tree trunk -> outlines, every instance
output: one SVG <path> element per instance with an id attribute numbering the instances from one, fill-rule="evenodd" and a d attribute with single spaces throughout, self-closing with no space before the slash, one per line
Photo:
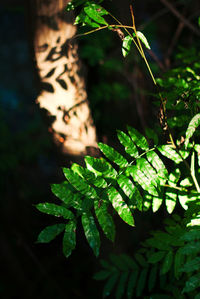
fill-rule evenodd
<path id="1" fill-rule="evenodd" d="M 77 44 L 73 39 L 69 40 L 76 34 L 76 28 L 73 24 L 74 19 L 72 13 L 66 12 L 65 8 L 69 0 L 31 0 L 32 5 L 31 12 L 34 17 L 34 42 L 35 60 L 41 85 L 41 91 L 37 99 L 41 108 L 45 108 L 52 120 L 51 126 L 49 130 L 53 133 L 54 138 L 57 143 L 62 145 L 63 152 L 72 155 L 84 155 L 96 148 L 96 132 L 91 115 L 87 98 L 84 79 L 81 75 L 81 67 L 77 52 Z"/>

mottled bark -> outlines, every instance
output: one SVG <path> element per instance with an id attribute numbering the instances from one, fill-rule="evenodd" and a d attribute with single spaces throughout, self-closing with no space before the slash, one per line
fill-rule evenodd
<path id="1" fill-rule="evenodd" d="M 34 46 L 36 63 L 41 84 L 41 92 L 37 99 L 37 103 L 48 111 L 48 115 L 52 117 L 52 124 L 50 130 L 57 142 L 62 144 L 63 152 L 74 155 L 79 155 L 86 154 L 89 148 L 96 148 L 96 132 L 91 115 L 88 103 L 84 77 L 80 74 L 81 67 L 77 51 L 77 45 L 75 41 L 70 39 L 76 34 L 76 28 L 73 24 L 73 15 L 65 10 L 68 0 L 32 0 L 32 12 L 34 15 Z"/>

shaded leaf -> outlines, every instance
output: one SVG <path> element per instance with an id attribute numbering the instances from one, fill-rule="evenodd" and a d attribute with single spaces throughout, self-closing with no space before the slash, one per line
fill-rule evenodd
<path id="1" fill-rule="evenodd" d="M 131 274 L 128 281 L 127 292 L 127 298 L 129 299 L 133 298 L 133 292 L 136 285 L 138 274 L 138 270 L 134 270 Z"/>
<path id="2" fill-rule="evenodd" d="M 94 205 L 95 209 L 95 213 L 98 221 L 103 231 L 107 238 L 114 242 L 115 236 L 115 225 L 113 221 L 112 217 L 108 212 L 108 203 L 102 200 L 95 200 Z"/>
<path id="3" fill-rule="evenodd" d="M 186 282 L 185 286 L 183 290 L 183 294 L 185 292 L 190 292 L 194 290 L 198 287 L 200 286 L 200 273 L 197 274 L 192 276 L 186 281 Z"/>
<path id="4" fill-rule="evenodd" d="M 161 271 L 161 275 L 166 274 L 170 269 L 172 264 L 173 258 L 173 252 L 171 251 L 169 251 L 166 255 L 162 264 Z"/>
<path id="5" fill-rule="evenodd" d="M 119 276 L 119 272 L 114 272 L 112 276 L 109 278 L 104 287 L 103 292 L 103 298 L 107 297 L 108 296 L 109 296 L 113 289 L 116 283 Z"/>
<path id="6" fill-rule="evenodd" d="M 81 218 L 84 231 L 86 238 L 96 257 L 97 256 L 99 255 L 100 239 L 99 233 L 98 231 L 92 215 L 88 213 L 83 213 L 82 217 Z"/>
<path id="7" fill-rule="evenodd" d="M 141 296 L 145 286 L 146 282 L 147 275 L 148 269 L 149 268 L 144 268 L 141 272 L 138 279 L 136 291 L 136 296 L 139 296 L 137 297 Z"/>
<path id="8" fill-rule="evenodd" d="M 151 292 L 155 286 L 156 282 L 156 278 L 158 269 L 157 270 L 157 265 L 156 265 L 152 267 L 149 274 L 148 284 L 148 288 L 149 292 Z"/>
<path id="9" fill-rule="evenodd" d="M 152 264 L 157 263 L 159 262 L 159 261 L 163 259 L 166 254 L 166 252 L 164 251 L 157 251 L 159 252 L 155 252 L 149 256 L 148 261 L 150 263 L 154 263 Z"/>
<path id="10" fill-rule="evenodd" d="M 65 227 L 66 224 L 56 224 L 54 225 L 48 226 L 40 232 L 40 233 L 37 240 L 38 243 L 48 243 L 54 239 L 58 235 L 63 231 L 64 231 Z"/>
<path id="11" fill-rule="evenodd" d="M 102 270 L 94 274 L 93 279 L 98 280 L 104 280 L 108 278 L 111 274 L 111 272 L 110 271 Z"/>
<path id="12" fill-rule="evenodd" d="M 116 299 L 121 299 L 125 291 L 125 286 L 128 276 L 129 272 L 123 272 L 120 277 L 119 281 L 117 285 L 116 294 Z"/>
<path id="13" fill-rule="evenodd" d="M 179 270 L 182 272 L 186 272 L 187 273 L 192 272 L 196 270 L 199 270 L 200 268 L 200 257 L 195 257 L 195 258 L 185 263 L 183 267 Z"/>
<path id="14" fill-rule="evenodd" d="M 70 256 L 72 251 L 75 249 L 76 243 L 76 223 L 74 221 L 70 221 L 67 225 L 66 223 L 65 231 L 63 239 L 63 252 L 66 257 L 68 257 Z"/>

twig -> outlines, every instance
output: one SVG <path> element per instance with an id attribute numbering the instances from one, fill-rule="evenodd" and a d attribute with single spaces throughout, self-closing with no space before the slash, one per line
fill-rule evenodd
<path id="1" fill-rule="evenodd" d="M 179 13 L 175 7 L 170 3 L 169 4 L 168 0 L 160 0 L 177 18 L 182 22 L 183 22 L 185 26 L 186 26 L 196 34 L 199 36 L 200 36 L 200 31 L 187 20 L 183 15 Z"/>

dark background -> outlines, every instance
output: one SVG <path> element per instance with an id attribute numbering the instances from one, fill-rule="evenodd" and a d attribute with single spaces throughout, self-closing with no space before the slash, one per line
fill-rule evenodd
<path id="1" fill-rule="evenodd" d="M 60 182 L 64 179 L 60 167 L 69 165 L 71 160 L 61 154 L 54 144 L 48 132 L 47 124 L 39 108 L 35 103 L 37 92 L 31 42 L 28 5 L 26 1 L 9 1 L 1 1 L 0 8 L 0 129 L 1 136 L 0 149 L 0 168 L 1 172 L 0 181 L 0 233 L 0 298 L 101 298 L 103 284 L 92 279 L 93 274 L 99 269 L 99 265 L 85 239 L 80 225 L 77 237 L 77 248 L 70 258 L 66 259 L 62 253 L 62 241 L 59 237 L 49 245 L 36 244 L 38 233 L 47 225 L 53 224 L 54 219 L 38 212 L 34 206 L 36 203 L 55 199 L 50 190 L 50 184 Z M 100 141 L 101 139 L 115 145 L 114 133 L 116 128 L 124 129 L 127 123 L 143 131 L 146 125 L 152 125 L 156 120 L 156 109 L 149 104 L 150 98 L 143 90 L 154 90 L 150 78 L 135 49 L 133 54 L 126 64 L 121 56 L 120 41 L 116 36 L 110 37 L 110 33 L 104 37 L 91 36 L 87 39 L 80 39 L 80 55 L 87 70 L 87 82 L 89 98 Z M 146 35 L 151 43 L 154 53 L 163 64 L 164 71 L 175 63 L 173 54 L 177 51 L 178 45 L 188 46 L 192 44 L 195 37 L 189 29 L 185 28 L 177 39 L 175 35 L 179 22 L 159 0 L 138 1 L 134 3 L 136 23 Z M 110 252 L 131 254 L 137 248 L 139 241 L 143 239 L 151 228 L 157 227 L 164 212 L 160 212 L 153 220 L 150 212 L 144 216 L 136 215 L 137 229 L 129 228 L 117 219 L 117 239 L 113 246 L 103 238 L 100 257 L 106 257 Z M 192 21 L 198 16 L 199 2 L 187 0 L 175 3 L 177 8 L 187 16 L 193 16 Z M 113 9 L 123 22 L 130 23 L 129 5 L 130 1 L 116 1 Z M 109 97 L 101 99 L 100 85 L 106 91 L 105 81 L 112 85 L 115 81 L 120 82 L 123 86 L 113 94 L 108 88 Z M 101 66 L 106 57 L 113 57 L 119 61 L 120 69 L 116 70 L 114 66 L 107 72 Z M 106 40 L 103 52 L 92 61 L 88 47 L 92 42 L 96 48 L 101 48 L 102 38 Z M 149 54 L 147 54 L 155 74 L 159 75 L 161 71 Z M 132 77 L 137 83 L 136 88 L 130 82 Z M 135 88 L 140 91 L 137 95 L 133 92 Z"/>

